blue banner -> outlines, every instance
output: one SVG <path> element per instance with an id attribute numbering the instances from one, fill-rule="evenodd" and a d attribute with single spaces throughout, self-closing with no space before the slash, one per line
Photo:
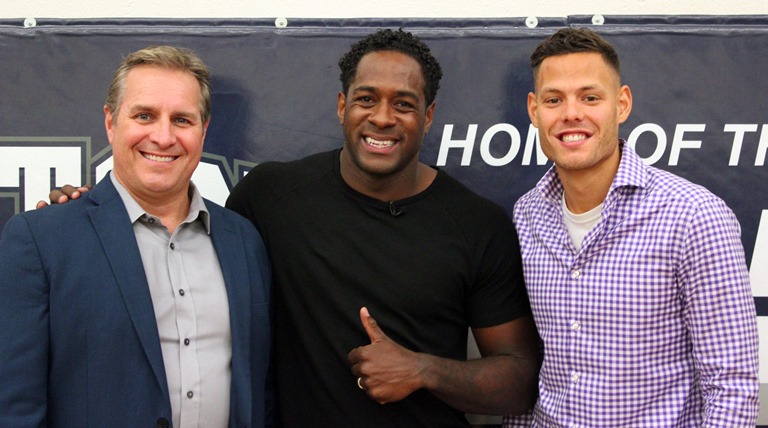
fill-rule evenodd
<path id="1" fill-rule="evenodd" d="M 114 70 L 124 55 L 151 44 L 172 44 L 194 49 L 213 70 L 213 116 L 206 141 L 204 159 L 194 178 L 205 196 L 222 204 L 233 185 L 252 165 L 269 160 L 288 160 L 340 146 L 343 140 L 336 116 L 336 98 L 340 88 L 337 61 L 355 40 L 379 28 L 404 28 L 425 39 L 444 69 L 434 122 L 422 151 L 422 161 L 443 168 L 473 189 L 511 210 L 516 199 L 536 183 L 550 165 L 541 152 L 526 112 L 526 96 L 533 86 L 529 62 L 530 51 L 546 36 L 563 26 L 592 26 L 615 45 L 621 57 L 624 82 L 633 89 L 634 111 L 620 132 L 647 162 L 703 185 L 725 200 L 739 218 L 760 322 L 762 344 L 768 342 L 768 170 L 765 166 L 768 136 L 768 16 L 703 17 L 699 16 L 604 17 L 574 16 L 565 18 L 458 20 L 288 20 L 286 25 L 269 20 L 0 20 L 0 229 L 14 213 L 28 210 L 54 186 L 96 182 L 111 166 L 111 153 L 104 129 L 103 103 Z M 764 404 L 760 423 L 768 424 L 768 404 Z M 768 347 L 763 345 L 761 361 L 768 361 Z M 761 373 L 765 398 L 768 374 Z"/>

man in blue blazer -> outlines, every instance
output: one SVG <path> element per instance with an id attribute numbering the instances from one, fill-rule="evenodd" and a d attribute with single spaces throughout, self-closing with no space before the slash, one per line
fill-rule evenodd
<path id="1" fill-rule="evenodd" d="M 105 124 L 114 156 L 114 170 L 89 193 L 74 202 L 16 215 L 6 225 L 0 243 L 0 427 L 107 427 L 264 427 L 273 404 L 268 372 L 270 351 L 270 267 L 261 237 L 249 221 L 202 198 L 189 179 L 199 162 L 210 115 L 209 72 L 201 60 L 188 50 L 159 45 L 126 56 L 114 77 L 105 108 Z"/>

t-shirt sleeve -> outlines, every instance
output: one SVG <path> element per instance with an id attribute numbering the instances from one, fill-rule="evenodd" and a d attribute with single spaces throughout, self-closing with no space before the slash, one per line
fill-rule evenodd
<path id="1" fill-rule="evenodd" d="M 470 326 L 480 328 L 493 326 L 508 322 L 531 313 L 524 282 L 518 237 L 511 219 L 500 208 L 487 219 L 476 221 L 480 236 L 474 256 L 477 268 L 475 279 L 468 296 L 467 309 Z"/>

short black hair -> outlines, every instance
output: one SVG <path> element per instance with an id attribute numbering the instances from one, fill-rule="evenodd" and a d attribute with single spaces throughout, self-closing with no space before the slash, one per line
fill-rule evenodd
<path id="1" fill-rule="evenodd" d="M 606 62 L 620 75 L 620 65 L 618 55 L 613 45 L 596 32 L 587 28 L 573 28 L 570 27 L 561 29 L 548 37 L 536 47 L 531 56 L 531 66 L 535 77 L 539 67 L 544 60 L 548 57 L 573 53 L 592 52 L 600 54 Z"/>
<path id="2" fill-rule="evenodd" d="M 403 53 L 413 58 L 420 64 L 425 83 L 424 93 L 427 105 L 432 104 L 437 94 L 442 73 L 441 67 L 435 57 L 431 54 L 430 49 L 425 43 L 411 33 L 402 30 L 380 29 L 353 44 L 348 52 L 339 59 L 340 77 L 344 94 L 346 94 L 356 74 L 358 65 L 363 56 L 369 53 L 381 51 L 394 51 Z"/>

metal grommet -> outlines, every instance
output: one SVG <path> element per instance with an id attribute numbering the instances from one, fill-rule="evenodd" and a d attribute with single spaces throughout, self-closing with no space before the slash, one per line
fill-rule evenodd
<path id="1" fill-rule="evenodd" d="M 592 24 L 597 25 L 603 25 L 605 22 L 603 15 L 599 15 L 594 15 L 592 18 Z"/>
<path id="2" fill-rule="evenodd" d="M 538 25 L 538 20 L 535 16 L 531 16 L 526 18 L 525 23 L 528 28 L 536 28 Z"/>
<path id="3" fill-rule="evenodd" d="M 284 28 L 288 26 L 288 22 L 287 19 L 283 17 L 280 17 L 275 20 L 275 26 L 279 28 Z"/>
<path id="4" fill-rule="evenodd" d="M 23 24 L 25 28 L 32 28 L 37 26 L 37 23 L 35 18 L 26 18 Z"/>

